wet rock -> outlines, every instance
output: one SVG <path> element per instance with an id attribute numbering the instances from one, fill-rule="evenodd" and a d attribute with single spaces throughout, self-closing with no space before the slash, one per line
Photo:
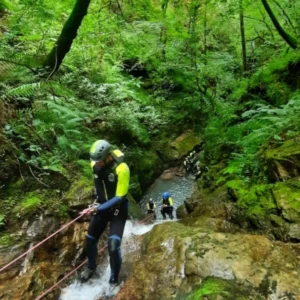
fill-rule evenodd
<path id="1" fill-rule="evenodd" d="M 38 219 L 32 222 L 32 223 L 29 227 L 26 232 L 27 236 L 31 238 L 37 238 L 42 237 L 46 235 L 47 236 L 54 232 L 57 227 L 58 229 L 59 223 L 54 217 L 45 217 L 41 214 Z"/>
<path id="2" fill-rule="evenodd" d="M 176 210 L 176 215 L 177 219 L 182 219 L 188 217 L 189 215 L 186 209 L 185 205 L 183 205 L 179 206 Z"/>
<path id="3" fill-rule="evenodd" d="M 300 277 L 295 275 L 300 268 L 300 263 L 297 258 L 300 254 L 300 245 L 294 244 L 285 244 L 281 242 L 273 242 L 262 236 L 237 233 L 233 234 L 211 231 L 217 230 L 217 226 L 213 227 L 210 222 L 204 222 L 200 219 L 192 224 L 190 219 L 180 222 L 171 222 L 155 226 L 152 231 L 144 236 L 143 243 L 146 243 L 143 251 L 139 260 L 135 265 L 132 272 L 119 293 L 115 298 L 116 300 L 137 299 L 172 299 L 173 286 L 176 286 L 176 294 L 181 296 L 189 285 L 194 290 L 198 287 L 193 284 L 196 278 L 201 281 L 212 277 L 238 284 L 242 291 L 247 290 L 253 299 L 264 299 L 268 297 L 272 299 L 279 299 L 288 294 L 295 299 L 300 295 Z M 226 298 L 224 293 L 221 291 L 213 297 L 221 296 Z"/>
<path id="4" fill-rule="evenodd" d="M 300 241 L 300 224 L 292 224 L 289 229 L 288 236 L 293 239 Z"/>
<path id="5" fill-rule="evenodd" d="M 92 179 L 89 179 L 85 177 L 82 177 L 75 181 L 75 182 L 68 191 L 65 195 L 65 199 L 69 204 L 69 206 L 72 210 L 73 206 L 75 208 L 82 205 L 86 206 L 92 202 L 92 197 L 94 193 L 94 187 Z"/>
<path id="6" fill-rule="evenodd" d="M 297 178 L 283 183 L 276 183 L 274 188 L 273 193 L 277 206 L 281 211 L 284 218 L 289 221 L 292 222 L 300 223 L 300 182 Z"/>

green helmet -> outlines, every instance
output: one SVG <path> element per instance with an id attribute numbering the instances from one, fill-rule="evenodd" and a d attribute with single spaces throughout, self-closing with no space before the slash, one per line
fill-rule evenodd
<path id="1" fill-rule="evenodd" d="M 105 160 L 110 152 L 112 148 L 110 144 L 105 140 L 97 140 L 92 146 L 90 149 L 90 159 L 93 161 L 97 162 Z"/>

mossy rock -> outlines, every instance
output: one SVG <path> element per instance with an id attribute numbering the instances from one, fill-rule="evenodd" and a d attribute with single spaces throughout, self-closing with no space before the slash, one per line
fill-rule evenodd
<path id="1" fill-rule="evenodd" d="M 242 180 L 236 179 L 238 180 L 231 180 L 226 183 L 226 187 L 227 185 L 229 195 L 232 199 L 233 200 L 237 201 L 240 197 L 241 198 L 246 195 L 249 189 L 249 184 Z"/>
<path id="2" fill-rule="evenodd" d="M 40 209 L 45 202 L 43 196 L 38 194 L 34 192 L 33 192 L 25 194 L 24 199 L 14 208 L 12 212 L 15 213 L 17 213 L 21 218 L 21 216 L 30 215 L 34 214 L 38 209 Z"/>
<path id="3" fill-rule="evenodd" d="M 300 178 L 295 179 L 284 182 L 276 183 L 273 189 L 273 193 L 276 203 L 278 207 L 282 212 L 283 217 L 290 222 L 300 223 Z"/>
<path id="4" fill-rule="evenodd" d="M 183 219 L 188 217 L 189 215 L 184 204 L 180 206 L 176 209 L 176 217 L 179 219 Z"/>
<path id="5" fill-rule="evenodd" d="M 8 142 L 7 141 L 5 137 L 0 134 L 0 142 L 1 146 L 0 151 L 0 187 L 4 185 L 5 186 L 10 182 L 14 181 L 15 180 L 20 176 L 19 166 L 17 158 L 15 152 L 17 149 L 14 148 L 13 145 Z"/>
<path id="6" fill-rule="evenodd" d="M 207 300 L 205 299 L 214 300 L 220 300 L 220 299 L 224 300 L 228 299 L 229 300 L 235 299 L 236 300 L 244 300 L 253 299 L 260 300 L 265 299 L 261 296 L 257 295 L 256 294 L 254 299 L 253 290 L 251 292 L 244 287 L 240 287 L 236 282 L 229 280 L 224 280 L 219 278 L 211 277 L 207 277 L 202 283 L 199 288 L 190 294 L 185 300 Z M 252 298 L 249 298 L 249 293 L 251 294 Z"/>
<path id="7" fill-rule="evenodd" d="M 170 140 L 165 141 L 161 141 L 160 143 L 156 145 L 157 150 L 161 153 L 163 160 L 169 162 L 176 161 L 183 158 L 186 155 L 191 151 L 193 150 L 195 146 L 200 144 L 202 141 L 202 137 L 197 133 L 191 130 L 187 131 L 176 138 L 171 142 L 168 141 Z"/>
<path id="8" fill-rule="evenodd" d="M 127 198 L 129 202 L 129 214 L 130 218 L 135 219 L 142 219 L 145 215 L 141 208 L 140 207 L 136 202 L 130 193 L 129 195 L 128 193 Z"/>
<path id="9" fill-rule="evenodd" d="M 143 151 L 142 155 L 139 157 L 137 162 L 138 166 L 137 172 L 139 179 L 140 184 L 142 189 L 143 189 L 149 186 L 154 180 L 162 171 L 163 170 L 162 163 L 160 159 L 152 150 L 147 150 L 149 151 Z"/>
<path id="10" fill-rule="evenodd" d="M 282 145 L 278 147 L 273 149 L 269 149 L 265 151 L 265 157 L 267 161 L 267 165 L 268 175 L 269 179 L 273 182 L 279 181 L 283 181 L 300 176 L 300 136 L 292 140 L 286 140 Z"/>
<path id="11" fill-rule="evenodd" d="M 14 239 L 13 235 L 9 234 L 0 234 L 0 249 L 3 246 L 7 247 L 9 246 L 13 246 L 15 242 L 15 237 Z"/>
<path id="12" fill-rule="evenodd" d="M 275 202 L 272 193 L 273 184 L 250 185 L 241 180 L 230 180 L 227 184 L 229 195 L 237 202 L 237 206 L 243 213 L 248 220 L 257 228 L 265 229 L 269 227 L 270 223 L 269 214 L 272 213 L 277 213 L 277 206 Z"/>
<path id="13" fill-rule="evenodd" d="M 92 179 L 82 176 L 81 177 L 77 179 L 68 191 L 66 192 L 65 197 L 66 202 L 71 206 L 77 206 L 86 205 L 91 203 L 92 197 L 94 190 L 94 183 Z"/>

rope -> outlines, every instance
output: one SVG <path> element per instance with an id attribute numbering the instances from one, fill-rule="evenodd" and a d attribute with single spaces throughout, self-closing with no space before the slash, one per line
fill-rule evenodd
<path id="1" fill-rule="evenodd" d="M 35 249 L 60 232 L 73 223 L 80 218 L 86 213 L 87 213 L 89 209 L 87 209 L 80 213 L 80 215 L 70 222 L 66 224 L 58 230 L 49 236 L 45 239 L 38 243 L 27 251 L 19 256 L 9 263 L 0 269 L 0 273 L 6 269 L 17 261 L 22 258 Z"/>
<path id="2" fill-rule="evenodd" d="M 42 294 L 36 298 L 36 300 L 40 300 L 41 299 L 46 295 L 52 291 L 54 289 L 63 281 L 73 274 L 76 271 L 80 268 L 86 263 L 87 263 L 88 259 L 87 259 L 84 261 L 74 269 L 71 271 L 59 281 L 47 290 Z M 98 251 L 102 252 L 107 246 L 107 245 L 105 246 Z"/>
<path id="3" fill-rule="evenodd" d="M 87 258 L 85 261 L 84 261 L 74 269 L 71 271 L 59 281 L 42 294 L 36 298 L 36 300 L 40 300 L 46 295 L 52 291 L 54 289 L 63 281 L 70 276 L 77 270 L 85 264 L 88 260 Z M 150 217 L 152 217 L 152 215 L 150 215 L 148 216 L 142 220 L 138 222 L 138 224 L 142 224 L 144 222 Z M 107 246 L 107 245 L 105 246 L 98 251 L 102 252 Z"/>

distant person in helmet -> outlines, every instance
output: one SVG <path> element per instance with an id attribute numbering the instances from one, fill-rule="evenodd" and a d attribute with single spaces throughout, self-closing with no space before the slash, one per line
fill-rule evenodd
<path id="1" fill-rule="evenodd" d="M 155 210 L 156 208 L 156 204 L 154 203 L 152 198 L 150 198 L 148 203 L 147 204 L 147 214 L 150 214 L 148 215 L 152 214 L 154 219 L 156 219 L 156 214 Z"/>
<path id="2" fill-rule="evenodd" d="M 162 195 L 162 201 L 161 212 L 165 221 L 166 217 L 166 215 L 167 213 L 172 221 L 173 218 L 173 200 L 170 196 L 168 192 L 164 192 Z"/>
<path id="3" fill-rule="evenodd" d="M 96 273 L 97 253 L 97 244 L 100 237 L 110 222 L 110 228 L 108 242 L 108 250 L 110 258 L 111 275 L 109 281 L 110 284 L 117 284 L 122 261 L 120 249 L 124 228 L 128 213 L 128 201 L 126 198 L 129 186 L 130 172 L 127 164 L 123 162 L 124 154 L 119 150 L 113 150 L 110 144 L 105 140 L 98 140 L 91 146 L 90 153 L 91 165 L 94 177 L 94 181 L 96 189 L 97 202 L 100 204 L 91 219 L 86 240 L 86 250 L 88 258 L 88 265 L 85 270 L 81 273 L 81 281 L 85 282 L 91 278 Z"/>

